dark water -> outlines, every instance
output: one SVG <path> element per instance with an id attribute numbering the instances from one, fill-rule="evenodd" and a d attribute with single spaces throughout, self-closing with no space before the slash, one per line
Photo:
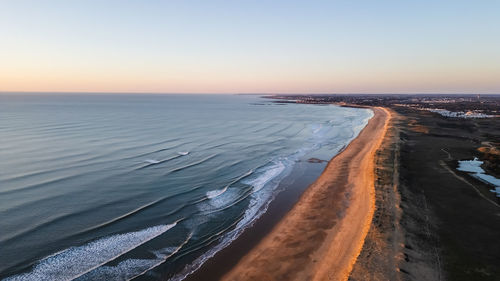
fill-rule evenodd
<path id="1" fill-rule="evenodd" d="M 140 276 L 155 280 L 159 276 L 178 279 L 197 268 L 209 257 L 232 241 L 266 210 L 268 204 L 279 190 L 279 183 L 289 175 L 298 161 L 314 157 L 329 159 L 358 134 L 372 115 L 370 110 L 295 104 L 277 105 L 255 96 L 179 95 L 58 95 L 0 94 L 0 277 L 10 280 L 128 280 Z"/>

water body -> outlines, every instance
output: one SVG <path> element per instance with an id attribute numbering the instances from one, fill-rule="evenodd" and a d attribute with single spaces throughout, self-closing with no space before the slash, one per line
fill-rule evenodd
<path id="1" fill-rule="evenodd" d="M 265 212 L 269 203 L 282 188 L 284 179 L 293 179 L 293 171 L 297 164 L 312 157 L 330 159 L 356 137 L 372 115 L 371 110 L 299 104 L 276 104 L 257 96 L 197 95 L 100 95 L 0 94 L 0 277 L 9 280 L 115 280 L 175 278 L 183 279 L 182 273 L 196 269 L 209 257 L 230 243 Z"/>
<path id="2" fill-rule="evenodd" d="M 484 162 L 475 157 L 473 160 L 466 160 L 458 161 L 459 165 L 457 170 L 467 172 L 471 174 L 474 177 L 480 180 L 493 186 L 495 188 L 489 191 L 496 193 L 496 196 L 500 198 L 500 179 L 494 177 L 485 173 L 481 166 Z"/>

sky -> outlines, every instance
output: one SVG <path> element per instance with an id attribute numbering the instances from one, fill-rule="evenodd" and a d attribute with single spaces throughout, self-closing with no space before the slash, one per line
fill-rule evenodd
<path id="1" fill-rule="evenodd" d="M 307 1 L 183 0 L 179 1 L 101 0 L 0 0 L 0 91 L 96 92 L 199 93 L 500 93 L 500 0 L 441 1 L 432 0 L 358 1 Z"/>

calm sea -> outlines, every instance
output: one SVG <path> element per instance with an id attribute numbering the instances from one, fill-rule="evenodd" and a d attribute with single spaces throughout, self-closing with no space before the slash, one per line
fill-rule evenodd
<path id="1" fill-rule="evenodd" d="M 0 277 L 9 280 L 129 280 L 137 277 L 154 280 L 163 277 L 180 279 L 200 266 L 204 261 L 233 240 L 266 210 L 268 204 L 281 189 L 277 188 L 284 178 L 290 177 L 295 164 L 313 157 L 328 160 L 349 143 L 366 124 L 372 114 L 371 110 L 300 104 L 277 104 L 257 96 L 230 95 L 97 95 L 0 94 Z"/>

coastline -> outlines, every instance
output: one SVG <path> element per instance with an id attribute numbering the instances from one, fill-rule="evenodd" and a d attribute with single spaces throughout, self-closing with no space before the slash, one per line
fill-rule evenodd
<path id="1" fill-rule="evenodd" d="M 391 114 L 383 108 L 372 108 L 374 115 L 356 138 L 340 153 L 333 158 L 316 181 L 308 187 L 299 200 L 280 222 L 222 278 L 225 280 L 346 280 L 360 252 L 373 215 L 375 201 L 374 192 L 374 158 L 385 134 Z"/>
<path id="2" fill-rule="evenodd" d="M 371 236 L 378 239 L 369 239 L 359 264 L 357 274 L 353 274 L 352 280 L 366 280 L 363 273 L 381 277 L 374 280 L 497 280 L 500 275 L 498 264 L 500 257 L 500 248 L 497 242 L 500 231 L 500 215 L 498 206 L 493 202 L 500 202 L 490 190 L 492 186 L 478 180 L 469 174 L 457 170 L 459 161 L 488 156 L 482 153 L 482 148 L 499 137 L 499 119 L 476 119 L 450 118 L 434 113 L 395 106 L 392 108 L 401 120 L 395 123 L 397 137 L 392 149 L 398 155 L 393 169 L 397 174 L 395 195 L 400 197 L 398 216 L 391 216 L 390 209 L 382 207 L 379 211 L 379 217 L 385 220 L 374 221 L 372 229 L 385 234 Z M 392 249 L 383 246 L 391 244 L 396 236 L 400 242 Z M 380 249 L 384 250 L 385 255 L 379 255 Z M 393 225 L 399 226 L 400 230 L 394 229 Z M 391 258 L 390 252 L 396 255 Z"/>
<path id="3" fill-rule="evenodd" d="M 436 114 L 396 106 L 389 109 L 394 113 L 391 124 L 383 145 L 378 153 L 375 190 L 376 194 L 376 206 L 372 223 L 361 252 L 349 277 L 349 281 L 377 280 L 497 280 L 500 275 L 498 264 L 499 257 L 498 236 L 500 229 L 500 219 L 498 205 L 494 202 L 500 202 L 491 191 L 492 186 L 475 178 L 468 173 L 457 170 L 459 161 L 482 157 L 493 160 L 490 165 L 498 158 L 483 154 L 483 147 L 488 146 L 499 134 L 498 119 L 471 119 L 449 118 Z"/>
<path id="4" fill-rule="evenodd" d="M 375 175 L 376 179 L 375 184 L 375 210 L 371 225 L 364 242 L 363 248 L 358 257 L 349 277 L 349 281 L 374 280 L 401 280 L 400 274 L 405 270 L 401 268 L 401 262 L 408 258 L 402 251 L 405 246 L 404 231 L 401 221 L 402 214 L 399 176 L 400 156 L 400 130 L 399 126 L 402 121 L 402 117 L 391 109 L 387 109 L 391 112 L 391 118 L 387 132 L 384 138 L 383 143 L 377 153 Z M 433 276 L 427 276 L 427 280 L 434 280 Z"/>
<path id="5" fill-rule="evenodd" d="M 278 189 L 283 191 L 277 193 L 275 197 L 270 203 L 266 212 L 250 226 L 242 232 L 240 236 L 218 252 L 212 257 L 203 263 L 201 267 L 187 276 L 183 281 L 195 281 L 218 280 L 235 266 L 237 262 L 255 247 L 280 221 L 292 208 L 309 185 L 315 181 L 326 167 L 326 163 L 311 162 L 304 160 L 296 164 L 290 176 L 282 180 Z"/>
<path id="6" fill-rule="evenodd" d="M 371 107 L 382 106 L 393 113 L 383 144 L 377 152 L 375 175 L 375 209 L 368 234 L 348 280 L 498 280 L 500 275 L 498 264 L 500 257 L 500 245 L 497 240 L 500 229 L 500 213 L 498 207 L 500 201 L 493 189 L 495 185 L 477 179 L 473 174 L 459 170 L 460 161 L 478 159 L 483 163 L 480 167 L 496 178 L 500 178 L 499 161 L 500 134 L 499 117 L 473 118 L 445 115 L 422 109 L 442 108 L 454 113 L 467 112 L 495 115 L 500 101 L 499 96 L 477 97 L 470 95 L 453 96 L 449 95 L 406 96 L 402 95 L 361 95 L 355 96 L 328 95 L 315 97 L 307 96 L 280 96 L 281 102 L 324 104 L 336 103 L 342 106 Z"/>

